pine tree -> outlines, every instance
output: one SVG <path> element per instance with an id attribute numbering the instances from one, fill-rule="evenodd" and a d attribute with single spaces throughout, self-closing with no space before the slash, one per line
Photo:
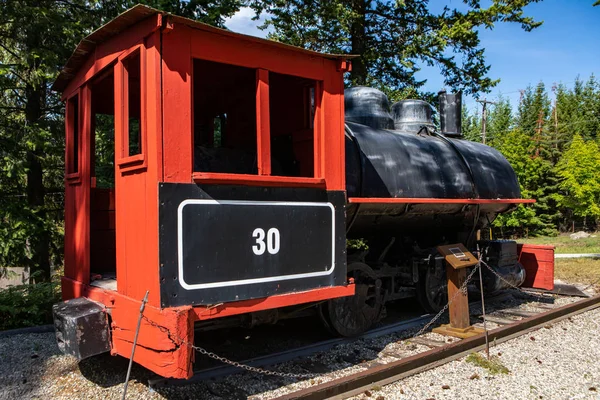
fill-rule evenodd
<path id="1" fill-rule="evenodd" d="M 551 174 L 552 166 L 547 160 L 534 156 L 536 148 L 535 144 L 530 138 L 528 134 L 519 129 L 514 129 L 505 136 L 499 149 L 512 166 L 515 171 L 521 187 L 521 197 L 526 198 L 533 198 L 538 201 L 532 206 L 519 205 L 514 212 L 499 216 L 493 225 L 506 232 L 521 235 L 528 235 L 553 234 L 555 230 L 549 197 L 551 193 L 547 192 L 548 178 Z"/>
<path id="2" fill-rule="evenodd" d="M 464 139 L 477 142 L 482 142 L 482 138 L 481 117 L 477 108 L 474 113 L 470 114 L 465 105 L 462 110 L 462 131 Z"/>
<path id="3" fill-rule="evenodd" d="M 417 79 L 415 75 L 423 65 L 439 67 L 447 86 L 456 91 L 462 89 L 468 94 L 487 90 L 498 82 L 488 77 L 489 67 L 485 62 L 485 50 L 481 45 L 479 37 L 481 29 L 492 30 L 497 22 L 516 22 L 527 32 L 542 24 L 524 15 L 524 7 L 538 0 L 492 0 L 487 7 L 482 7 L 479 1 L 463 1 L 461 9 L 445 7 L 441 13 L 432 13 L 429 0 L 404 0 L 400 1 L 376 0 L 252 0 L 250 4 L 258 13 L 265 12 L 269 15 L 265 24 L 273 29 L 270 38 L 309 49 L 326 52 L 359 55 L 354 59 L 349 81 L 353 85 L 363 85 L 400 90 L 406 87 L 420 88 L 424 82 Z"/>
<path id="4" fill-rule="evenodd" d="M 574 215 L 585 218 L 592 218 L 597 224 L 600 217 L 600 149 L 597 142 L 592 139 L 585 141 L 580 134 L 575 134 L 571 143 L 556 167 L 559 176 L 561 180 L 559 186 L 561 189 L 557 196 L 559 204 L 572 210 Z"/>
<path id="5" fill-rule="evenodd" d="M 581 109 L 582 119 L 581 126 L 576 127 L 578 132 L 580 132 L 584 139 L 595 139 L 599 137 L 598 132 L 600 129 L 600 82 L 596 79 L 594 74 L 592 74 L 584 86 L 582 93 L 582 100 Z"/>
<path id="6" fill-rule="evenodd" d="M 526 88 L 523 97 L 519 106 L 517 119 L 519 128 L 532 137 L 535 135 L 541 115 L 541 120 L 544 125 L 547 121 L 551 111 L 550 106 L 551 103 L 543 82 L 539 82 L 535 89 L 530 86 Z"/>
<path id="7" fill-rule="evenodd" d="M 132 1 L 100 1 L 0 0 L 0 14 L 4 18 L 0 28 L 0 210 L 0 268 L 15 266 L 27 266 L 34 280 L 50 280 L 51 265 L 60 265 L 62 259 L 64 164 L 64 107 L 57 93 L 51 92 L 51 85 L 79 41 L 102 24 L 136 3 Z M 147 3 L 169 11 L 180 12 L 186 16 L 222 26 L 223 17 L 231 15 L 239 8 L 240 0 L 196 1 L 155 0 Z"/>
<path id="8" fill-rule="evenodd" d="M 506 134 L 508 134 L 513 124 L 512 107 L 508 98 L 503 97 L 500 95 L 495 102 L 496 103 L 489 114 L 489 118 L 487 124 L 487 130 L 488 144 L 494 147 L 500 147 Z"/>

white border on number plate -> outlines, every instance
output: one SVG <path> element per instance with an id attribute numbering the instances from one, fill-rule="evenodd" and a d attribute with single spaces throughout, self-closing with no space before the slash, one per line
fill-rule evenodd
<path id="1" fill-rule="evenodd" d="M 182 201 L 178 207 L 178 268 L 179 282 L 182 287 L 187 290 L 193 290 L 260 283 L 325 276 L 332 274 L 335 268 L 335 208 L 331 203 L 311 202 L 285 202 L 263 201 L 254 202 L 250 201 L 202 199 L 190 199 Z M 331 267 L 327 270 L 323 271 L 258 278 L 198 284 L 187 284 L 184 279 L 183 258 L 183 241 L 182 216 L 184 207 L 190 204 L 234 205 L 269 206 L 295 206 L 318 207 L 330 207 L 332 214 L 332 237 L 331 235 L 332 254 Z"/>

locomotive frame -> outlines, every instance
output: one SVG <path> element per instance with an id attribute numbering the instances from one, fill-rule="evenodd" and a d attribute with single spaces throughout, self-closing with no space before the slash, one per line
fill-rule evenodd
<path id="1" fill-rule="evenodd" d="M 511 199 L 376 198 L 346 197 L 344 98 L 343 74 L 349 69 L 352 56 L 324 54 L 235 33 L 138 5 L 89 35 L 78 46 L 53 86 L 66 102 L 65 207 L 65 267 L 62 282 L 63 300 L 85 298 L 95 302 L 83 317 L 78 307 L 77 317 L 88 330 L 107 329 L 110 333 L 110 353 L 129 358 L 142 297 L 149 291 L 134 361 L 165 377 L 186 378 L 192 376 L 194 325 L 246 314 L 269 322 L 269 310 L 341 299 L 320 310 L 331 321 L 358 286 L 348 274 L 389 282 L 400 272 L 387 266 L 374 273 L 362 258 L 347 258 L 346 249 L 347 215 L 357 214 L 358 208 L 439 206 L 451 211 L 471 207 L 498 212 L 531 200 Z M 114 188 L 97 188 L 95 165 L 95 131 L 100 115 L 111 116 L 114 122 Z M 69 318 L 66 302 L 58 309 L 57 328 L 59 338 L 73 337 L 63 318 Z M 402 298 L 391 286 L 387 298 Z M 63 340 L 63 347 L 84 345 Z M 105 351 L 106 342 L 97 351 Z"/>

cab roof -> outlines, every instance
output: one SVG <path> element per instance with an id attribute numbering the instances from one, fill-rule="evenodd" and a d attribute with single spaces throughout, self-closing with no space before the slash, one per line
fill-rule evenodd
<path id="1" fill-rule="evenodd" d="M 62 92 L 80 69 L 97 46 L 120 34 L 128 28 L 146 19 L 160 14 L 168 19 L 172 23 L 185 25 L 192 28 L 232 37 L 237 37 L 243 40 L 255 42 L 303 53 L 308 55 L 332 59 L 350 59 L 357 56 L 352 55 L 330 54 L 317 52 L 275 41 L 238 33 L 172 14 L 144 5 L 138 4 L 119 15 L 81 40 L 54 82 L 52 89 L 56 91 Z"/>

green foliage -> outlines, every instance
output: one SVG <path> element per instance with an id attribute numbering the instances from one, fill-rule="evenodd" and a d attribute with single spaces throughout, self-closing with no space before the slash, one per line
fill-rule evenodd
<path id="1" fill-rule="evenodd" d="M 520 183 L 522 197 L 536 199 L 536 204 L 529 206 L 520 205 L 512 212 L 498 216 L 493 225 L 502 236 L 524 236 L 555 235 L 558 230 L 570 229 L 574 224 L 588 228 L 598 227 L 600 207 L 600 160 L 598 138 L 600 127 L 600 85 L 593 74 L 586 82 L 577 77 L 571 89 L 562 83 L 553 87 L 556 99 L 553 105 L 543 83 L 538 84 L 535 88 L 528 87 L 523 93 L 516 116 L 512 115 L 511 104 L 500 96 L 489 112 L 487 122 L 488 144 L 498 149 L 513 166 Z M 463 109 L 463 132 L 468 140 L 480 141 L 481 119 L 478 109 L 471 113 Z"/>
<path id="2" fill-rule="evenodd" d="M 0 209 L 0 275 L 10 266 L 27 266 L 33 273 L 33 280 L 46 281 L 50 279 L 52 269 L 62 264 L 63 245 L 64 175 L 64 106 L 58 94 L 51 91 L 51 85 L 80 40 L 104 23 L 139 2 L 130 0 L 104 1 L 4 0 L 0 4 L 0 15 L 4 16 L 0 29 Z M 188 1 L 170 0 L 142 1 L 154 7 L 222 27 L 225 18 L 234 14 L 240 8 L 241 0 L 192 0 Z M 96 175 L 98 187 L 114 187 L 114 136 L 110 122 L 98 117 L 96 128 Z"/>
<path id="3" fill-rule="evenodd" d="M 0 330 L 13 329 L 52 323 L 52 305 L 60 300 L 60 284 L 57 282 L 42 282 L 40 283 L 12 286 L 5 289 L 0 289 Z"/>
<path id="4" fill-rule="evenodd" d="M 465 106 L 463 106 L 462 111 L 462 132 L 466 140 L 478 142 L 482 142 L 482 119 L 480 114 L 477 108 L 472 115 L 468 112 Z"/>
<path id="5" fill-rule="evenodd" d="M 461 89 L 468 93 L 487 91 L 498 82 L 487 76 L 490 68 L 485 62 L 485 49 L 481 46 L 479 36 L 482 29 L 492 30 L 497 23 L 517 23 L 527 32 L 542 24 L 524 15 L 524 7 L 539 0 L 493 0 L 486 7 L 482 7 L 479 1 L 465 1 L 460 10 L 446 7 L 439 13 L 432 12 L 428 0 L 406 0 L 400 1 L 378 0 L 373 1 L 361 0 L 250 0 L 249 4 L 259 13 L 267 12 L 268 17 L 265 24 L 273 29 L 270 38 L 305 48 L 332 53 L 355 54 L 360 56 L 353 60 L 353 68 L 348 81 L 353 85 L 366 85 L 400 91 L 406 88 L 420 88 L 425 84 L 414 76 L 424 66 L 438 66 L 444 78 L 446 85 L 455 90 Z"/>
<path id="6" fill-rule="evenodd" d="M 588 140 L 586 143 L 579 134 L 575 134 L 569 147 L 561 158 L 556 167 L 559 176 L 561 180 L 559 186 L 561 190 L 557 196 L 560 205 L 571 209 L 575 215 L 582 217 L 591 217 L 595 219 L 600 219 L 600 149 L 597 143 L 593 140 Z"/>
<path id="7" fill-rule="evenodd" d="M 506 133 L 498 149 L 507 159 L 514 169 L 520 184 L 522 198 L 533 198 L 539 200 L 532 206 L 519 205 L 516 210 L 511 213 L 500 215 L 494 222 L 494 226 L 500 229 L 503 236 L 509 234 L 525 235 L 550 234 L 554 232 L 554 227 L 543 212 L 547 205 L 546 193 L 549 173 L 552 167 L 548 162 L 540 157 L 535 157 L 535 144 L 527 134 L 518 128 Z"/>
<path id="8" fill-rule="evenodd" d="M 368 250 L 369 248 L 368 244 L 366 240 L 362 238 L 358 238 L 360 239 L 347 239 L 346 241 L 346 245 L 348 249 L 361 250 Z"/>
<path id="9" fill-rule="evenodd" d="M 492 375 L 503 374 L 509 374 L 510 370 L 505 366 L 501 362 L 498 357 L 492 356 L 489 360 L 480 354 L 478 353 L 472 353 L 467 356 L 466 361 L 467 362 L 485 369 Z"/>
<path id="10" fill-rule="evenodd" d="M 51 83 L 81 37 L 90 32 L 96 17 L 93 4 L 83 2 L 27 1 L 8 0 L 0 3 L 0 10 L 4 22 L 0 27 L 0 123 L 0 207 L 2 209 L 0 233 L 0 267 L 17 266 L 28 266 L 34 279 L 45 281 L 50 279 L 51 265 L 60 265 L 62 256 L 63 180 L 64 163 L 63 105 L 58 95 L 50 90 Z"/>
<path id="11" fill-rule="evenodd" d="M 500 95 L 489 113 L 487 124 L 487 144 L 497 148 L 500 147 L 505 136 L 513 126 L 514 122 L 512 107 L 509 100 L 501 96 Z"/>

